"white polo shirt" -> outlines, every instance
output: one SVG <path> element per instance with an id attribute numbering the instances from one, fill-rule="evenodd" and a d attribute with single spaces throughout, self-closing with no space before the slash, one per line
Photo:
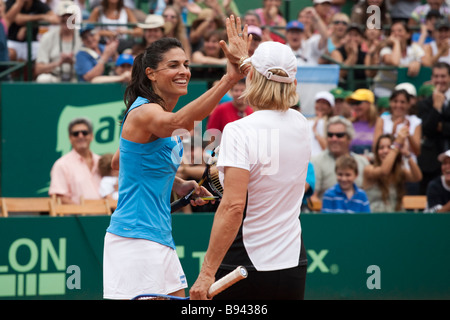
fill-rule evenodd
<path id="1" fill-rule="evenodd" d="M 255 269 L 259 271 L 278 270 L 298 266 L 301 247 L 301 229 L 299 217 L 302 200 L 304 194 L 308 163 L 310 159 L 311 152 L 309 127 L 306 119 L 300 112 L 290 109 L 285 112 L 269 110 L 259 110 L 246 117 L 226 125 L 223 132 L 217 166 L 223 179 L 224 167 L 236 167 L 250 171 L 247 207 L 242 226 L 242 241 L 245 251 Z"/>

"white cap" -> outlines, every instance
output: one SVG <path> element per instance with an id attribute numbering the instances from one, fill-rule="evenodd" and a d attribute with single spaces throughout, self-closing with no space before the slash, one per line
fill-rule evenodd
<path id="1" fill-rule="evenodd" d="M 261 38 L 262 36 L 262 31 L 260 27 L 253 25 L 249 25 L 247 31 L 247 32 L 250 36 L 250 34 L 256 35 Z"/>
<path id="2" fill-rule="evenodd" d="M 327 91 L 319 91 L 321 92 L 317 92 L 315 96 L 315 100 L 313 101 L 316 101 L 320 99 L 323 99 L 329 102 L 330 106 L 333 107 L 335 106 L 335 100 L 334 95 Z"/>
<path id="3" fill-rule="evenodd" d="M 296 79 L 297 65 L 297 60 L 291 48 L 279 42 L 271 41 L 267 41 L 261 43 L 257 48 L 252 56 L 244 61 L 244 63 L 251 63 L 256 70 L 268 79 L 273 81 L 285 83 L 292 83 Z M 270 71 L 274 69 L 281 69 L 289 76 L 287 77 L 275 75 Z"/>
<path id="4" fill-rule="evenodd" d="M 160 15 L 156 14 L 151 14 L 147 15 L 145 20 L 144 23 L 139 23 L 136 25 L 140 28 L 145 29 L 149 29 L 164 28 L 165 22 L 164 18 Z"/>
<path id="5" fill-rule="evenodd" d="M 404 90 L 410 95 L 416 97 L 417 95 L 417 91 L 414 85 L 410 83 L 406 82 L 398 84 L 395 88 L 395 90 Z"/>
<path id="6" fill-rule="evenodd" d="M 328 3 L 326 2 L 330 3 L 333 1 L 330 0 L 314 0 L 313 3 L 313 4 L 317 4 Z"/>
<path id="7" fill-rule="evenodd" d="M 443 162 L 446 157 L 450 157 L 450 150 L 446 150 L 448 151 L 442 153 L 438 156 L 438 160 L 441 162 Z"/>
<path id="8" fill-rule="evenodd" d="M 57 15 L 62 16 L 68 14 L 76 14 L 77 12 L 78 7 L 73 1 L 67 0 L 62 0 L 58 2 L 57 9 L 56 11 Z"/>

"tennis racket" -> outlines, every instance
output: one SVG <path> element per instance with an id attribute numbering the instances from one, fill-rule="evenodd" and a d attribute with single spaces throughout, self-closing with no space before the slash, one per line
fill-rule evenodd
<path id="1" fill-rule="evenodd" d="M 218 170 L 216 166 L 218 156 L 219 152 L 219 147 L 216 147 L 209 158 L 206 163 L 206 167 L 201 179 L 198 183 L 199 187 L 206 182 L 212 191 L 215 195 L 211 197 L 202 197 L 203 200 L 218 200 L 222 197 L 223 193 L 223 188 L 220 182 Z M 195 188 L 186 195 L 171 203 L 171 213 L 177 211 L 191 202 L 189 201 L 195 199 L 193 195 Z"/>
<path id="2" fill-rule="evenodd" d="M 208 297 L 211 298 L 218 294 L 232 285 L 241 280 L 247 277 L 248 274 L 246 268 L 241 265 L 234 270 L 215 282 L 211 285 L 208 291 Z M 190 297 L 181 297 L 168 295 L 158 294 L 143 294 L 135 297 L 131 300 L 190 300 Z"/>

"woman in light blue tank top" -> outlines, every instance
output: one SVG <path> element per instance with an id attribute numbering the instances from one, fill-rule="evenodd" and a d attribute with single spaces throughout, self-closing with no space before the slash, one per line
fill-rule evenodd
<path id="1" fill-rule="evenodd" d="M 104 297 L 113 299 L 130 298 L 145 293 L 158 293 L 185 296 L 184 290 L 187 286 L 183 274 L 178 285 L 170 280 L 164 280 L 169 283 L 166 287 L 153 286 L 151 279 L 172 279 L 178 275 L 172 275 L 174 269 L 173 265 L 165 266 L 163 271 L 157 271 L 137 256 L 147 256 L 155 253 L 143 251 L 138 245 L 143 240 L 151 241 L 175 253 L 175 245 L 172 235 L 170 200 L 172 190 L 182 197 L 193 189 L 198 196 L 211 195 L 206 189 L 198 186 L 196 181 L 185 181 L 176 176 L 183 152 L 181 139 L 175 133 L 182 128 L 186 133 L 194 128 L 195 123 L 207 117 L 221 99 L 245 74 L 239 72 L 239 61 L 247 56 L 247 41 L 236 35 L 241 25 L 236 25 L 232 17 L 228 31 L 234 31 L 234 37 L 229 38 L 229 45 L 221 44 L 231 61 L 227 67 L 227 72 L 215 86 L 176 112 L 172 112 L 181 96 L 186 95 L 191 74 L 189 68 L 189 60 L 179 41 L 173 38 L 164 38 L 155 42 L 135 58 L 132 71 L 132 79 L 125 92 L 124 100 L 127 107 L 121 126 L 120 146 L 113 158 L 112 167 L 119 170 L 119 196 L 117 208 L 113 214 L 105 237 L 104 260 Z M 198 197 L 190 202 L 194 205 L 202 205 L 207 202 Z M 168 259 L 154 256 L 151 261 Z M 120 246 L 114 246 L 119 238 Z M 109 240 L 112 234 L 115 242 Z M 135 274 L 136 269 L 143 273 Z"/>

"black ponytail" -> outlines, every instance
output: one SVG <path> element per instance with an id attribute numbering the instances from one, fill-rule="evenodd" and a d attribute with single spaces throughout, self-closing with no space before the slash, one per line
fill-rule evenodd
<path id="1" fill-rule="evenodd" d="M 153 91 L 152 85 L 145 72 L 146 67 L 156 70 L 159 64 L 163 59 L 165 53 L 171 49 L 177 47 L 183 49 L 181 43 L 178 39 L 165 37 L 156 41 L 146 48 L 146 50 L 135 58 L 133 63 L 131 80 L 125 91 L 124 97 L 124 101 L 127 108 L 126 109 L 125 114 L 136 99 L 140 96 L 160 105 L 165 109 L 165 101 Z"/>

